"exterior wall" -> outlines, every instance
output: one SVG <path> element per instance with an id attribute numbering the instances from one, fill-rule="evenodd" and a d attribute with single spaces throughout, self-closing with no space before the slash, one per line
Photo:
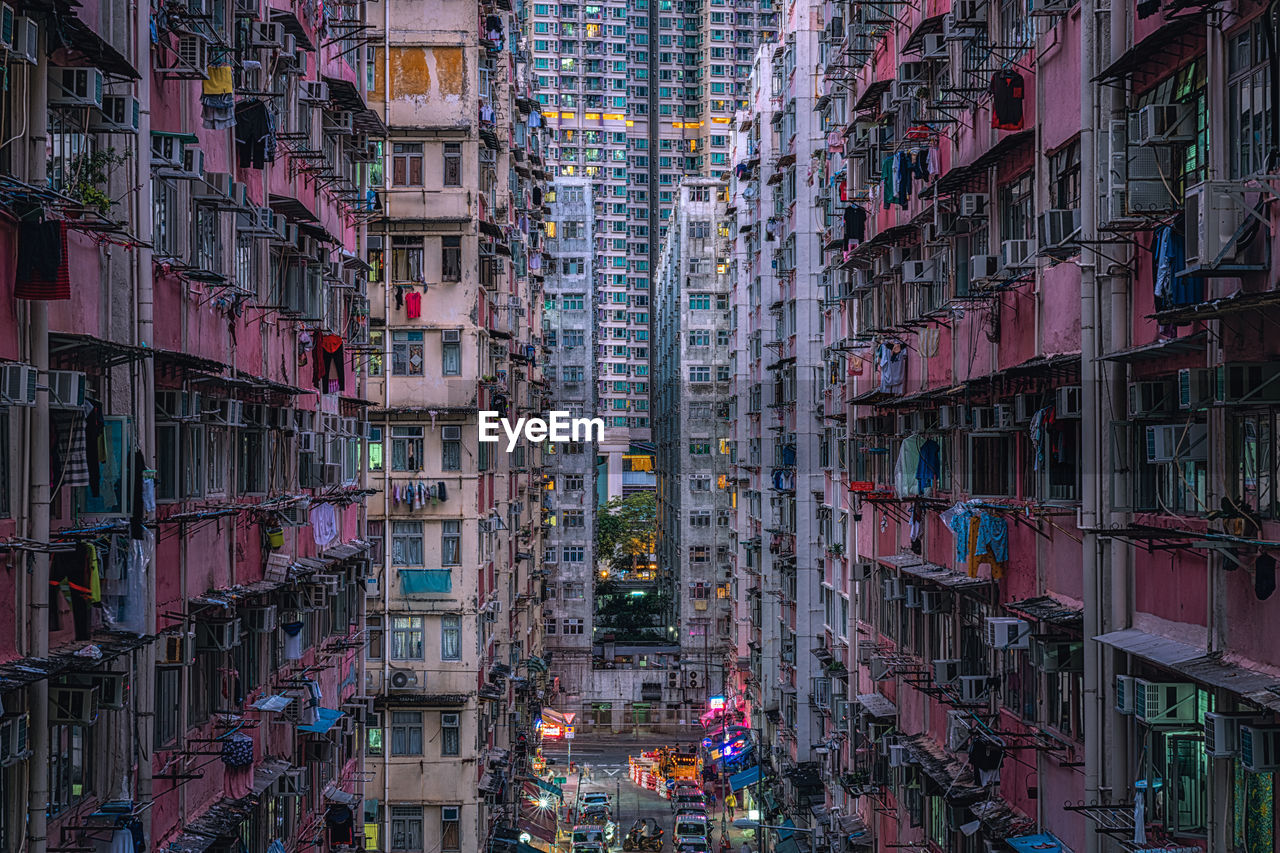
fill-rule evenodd
<path id="1" fill-rule="evenodd" d="M 679 642 L 682 694 L 704 710 L 707 697 L 723 694 L 727 686 L 724 665 L 731 625 L 730 497 L 726 488 L 731 452 L 730 436 L 725 428 L 729 385 L 729 286 L 727 246 L 722 182 L 705 179 L 687 179 L 681 183 L 674 217 L 657 274 L 656 304 L 658 372 L 654 406 L 659 472 L 658 565 L 670 567 L 670 587 Z"/>
<path id="2" fill-rule="evenodd" d="M 3 162 L 9 223 L 47 217 L 65 224 L 69 300 L 15 298 L 26 274 L 9 261 L 0 272 L 0 328 L 6 376 L 36 366 L 38 394 L 0 398 L 0 559 L 6 566 L 0 599 L 15 617 L 0 635 L 0 692 L 5 736 L 25 725 L 29 754 L 7 754 L 0 772 L 0 851 L 81 848 L 110 833 L 122 803 L 140 849 L 264 849 L 278 836 L 289 850 L 325 830 L 324 814 L 335 803 L 349 805 L 358 823 L 364 797 L 361 633 L 367 563 L 360 465 L 364 388 L 356 354 L 367 341 L 366 281 L 358 262 L 364 230 L 354 202 L 369 189 L 354 164 L 376 120 L 360 97 L 364 58 L 344 37 L 321 36 L 313 22 L 291 18 L 293 52 L 247 44 L 248 17 L 261 22 L 270 10 L 218 4 L 198 20 L 181 9 L 155 21 L 124 3 L 25 11 L 37 35 L 22 86 L 5 91 L 4 113 L 24 117 Z M 231 81 L 238 102 L 260 98 L 275 117 L 275 161 L 241 164 L 233 127 L 202 120 L 203 66 L 175 65 L 180 38 L 185 49 L 234 44 Z M 123 125 L 98 106 L 68 103 L 62 75 L 103 73 L 106 99 L 124 99 Z M 343 387 L 331 387 L 314 371 L 324 337 L 343 345 L 332 366 Z M 68 456 L 75 435 L 84 440 L 87 479 L 74 479 L 52 458 Z M 6 258 L 31 250 L 31 231 L 2 227 Z M 247 739 L 248 761 L 221 761 L 223 744 L 231 737 Z M 364 4 L 347 4 L 331 12 L 329 26 L 362 20 Z M 63 405 L 71 381 L 82 386 L 95 414 Z M 97 688 L 84 714 L 69 714 L 74 689 Z M 331 728 L 305 729 L 327 712 L 342 714 Z M 100 414 L 104 420 L 103 446 L 85 430 Z M 178 164 L 163 162 L 165 140 L 177 140 Z M 282 711 L 254 707 L 272 697 L 289 700 Z M 310 522 L 331 513 L 331 537 Z M 103 151 L 100 176 L 84 154 Z M 301 625 L 296 644 L 279 626 Z M 126 686 L 116 702 L 108 692 L 119 679 Z M 279 72 L 264 83 L 264 61 Z"/>

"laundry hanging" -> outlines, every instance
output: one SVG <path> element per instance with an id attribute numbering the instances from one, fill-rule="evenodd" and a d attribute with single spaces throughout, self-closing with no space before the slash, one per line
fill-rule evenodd
<path id="1" fill-rule="evenodd" d="M 67 229 L 67 222 L 58 220 L 32 221 L 19 221 L 17 234 L 18 250 L 14 296 L 19 299 L 34 300 L 67 300 L 71 299 Z"/>
<path id="2" fill-rule="evenodd" d="M 1019 73 L 1010 68 L 996 72 L 991 79 L 988 90 L 993 97 L 992 112 L 992 128 L 1002 130 L 1021 130 L 1023 126 L 1023 103 L 1025 95 L 1024 81 Z"/>

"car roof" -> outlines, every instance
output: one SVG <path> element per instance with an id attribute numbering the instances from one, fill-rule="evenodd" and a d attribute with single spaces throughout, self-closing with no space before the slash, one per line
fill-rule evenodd
<path id="1" fill-rule="evenodd" d="M 603 799 L 607 800 L 610 796 L 604 792 L 590 792 L 583 794 L 583 799 Z"/>

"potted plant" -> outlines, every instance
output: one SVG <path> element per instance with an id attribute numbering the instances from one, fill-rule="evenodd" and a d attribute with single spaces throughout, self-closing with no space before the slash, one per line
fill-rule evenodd
<path id="1" fill-rule="evenodd" d="M 71 160 L 67 168 L 67 179 L 65 183 L 67 194 L 80 203 L 82 207 L 105 217 L 118 202 L 111 199 L 104 188 L 108 181 L 111 170 L 125 162 L 125 156 L 117 153 L 113 147 L 100 150 L 82 152 Z"/>

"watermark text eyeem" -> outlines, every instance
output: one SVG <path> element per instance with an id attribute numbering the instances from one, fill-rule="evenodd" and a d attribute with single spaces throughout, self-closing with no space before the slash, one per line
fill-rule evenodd
<path id="1" fill-rule="evenodd" d="M 503 433 L 507 439 L 507 453 L 512 452 L 521 438 L 533 443 L 548 441 L 555 443 L 584 442 L 603 442 L 605 424 L 602 418 L 573 417 L 569 411 L 550 411 L 546 419 L 538 417 L 520 417 L 512 424 L 509 419 L 500 417 L 497 411 L 479 411 L 479 441 L 489 443 L 499 442 Z"/>

